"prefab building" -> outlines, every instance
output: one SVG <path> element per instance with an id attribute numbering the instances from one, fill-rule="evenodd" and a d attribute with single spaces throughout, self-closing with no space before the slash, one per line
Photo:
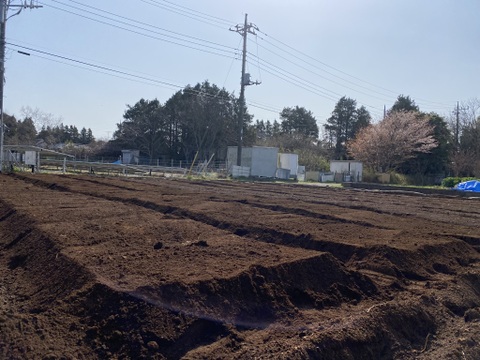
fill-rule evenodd
<path id="1" fill-rule="evenodd" d="M 122 164 L 137 164 L 139 163 L 140 155 L 140 151 L 138 150 L 122 150 Z"/>
<path id="2" fill-rule="evenodd" d="M 349 181 L 357 182 L 362 181 L 363 169 L 363 163 L 359 161 L 343 160 L 330 160 L 330 172 L 335 174 L 335 181 L 342 181 L 351 182 Z"/>
<path id="3" fill-rule="evenodd" d="M 242 147 L 242 156 L 241 167 L 250 167 L 250 176 L 257 177 L 264 177 L 273 178 L 276 176 L 278 156 L 278 148 L 274 147 L 268 147 L 255 146 L 251 147 Z M 227 160 L 228 172 L 231 176 L 233 170 L 233 166 L 237 164 L 237 146 L 229 146 L 227 152 Z"/>
<path id="4" fill-rule="evenodd" d="M 278 156 L 278 168 L 281 169 L 285 169 L 290 170 L 289 175 L 290 177 L 294 177 L 296 178 L 298 174 L 298 154 L 286 153 L 279 153 Z"/>

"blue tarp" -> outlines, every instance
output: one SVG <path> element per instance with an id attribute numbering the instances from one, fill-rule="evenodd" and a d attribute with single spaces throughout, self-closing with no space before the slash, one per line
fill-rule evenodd
<path id="1" fill-rule="evenodd" d="M 455 188 L 457 190 L 461 191 L 465 191 L 480 192 L 480 181 L 478 180 L 472 180 L 464 182 L 458 184 Z"/>

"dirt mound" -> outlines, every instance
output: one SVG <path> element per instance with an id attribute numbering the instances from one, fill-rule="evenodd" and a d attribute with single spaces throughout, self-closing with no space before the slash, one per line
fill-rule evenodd
<path id="1" fill-rule="evenodd" d="M 150 287 L 142 287 L 135 290 L 134 295 L 156 304 L 184 313 L 221 322 L 249 328 L 264 328 L 273 322 L 295 316 L 299 309 L 321 309 L 350 302 L 357 303 L 365 297 L 375 295 L 377 290 L 373 282 L 358 273 L 347 271 L 331 254 L 321 254 L 313 257 L 271 267 L 255 266 L 231 278 L 202 281 L 194 284 L 176 283 L 165 284 L 158 288 Z"/>

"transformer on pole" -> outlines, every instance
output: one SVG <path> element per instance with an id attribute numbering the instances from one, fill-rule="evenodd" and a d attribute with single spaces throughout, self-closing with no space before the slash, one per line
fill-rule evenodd
<path id="1" fill-rule="evenodd" d="M 248 14 L 245 15 L 244 25 L 239 25 L 237 24 L 234 28 L 230 28 L 230 31 L 234 31 L 238 33 L 242 36 L 243 40 L 242 63 L 242 72 L 240 84 L 241 85 L 240 98 L 239 97 L 240 106 L 238 119 L 237 144 L 237 165 L 241 166 L 242 151 L 243 139 L 243 130 L 245 110 L 245 86 L 252 85 L 259 85 L 261 82 L 250 82 L 250 74 L 245 73 L 246 58 L 247 48 L 247 35 L 248 33 L 256 35 L 255 30 L 260 31 L 256 25 L 247 22 L 247 18 Z"/>

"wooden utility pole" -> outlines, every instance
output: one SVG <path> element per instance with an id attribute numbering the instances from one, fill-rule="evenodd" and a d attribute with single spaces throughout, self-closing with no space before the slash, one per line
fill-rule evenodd
<path id="1" fill-rule="evenodd" d="M 6 26 L 6 21 L 7 7 L 6 0 L 0 0 L 0 22 L 1 20 L 0 29 L 1 32 L 0 37 L 0 173 L 3 172 L 4 154 L 4 108 L 3 104 L 4 92 L 5 65 L 5 58 L 6 38 L 5 34 Z"/>
<path id="2" fill-rule="evenodd" d="M 459 103 L 457 100 L 456 115 L 456 120 L 455 137 L 455 144 L 458 150 L 459 142 Z"/>
<path id="3" fill-rule="evenodd" d="M 245 14 L 244 25 L 236 25 L 235 28 L 231 28 L 230 31 L 234 31 L 238 33 L 242 36 L 243 40 L 242 63 L 241 86 L 239 102 L 240 102 L 240 106 L 238 118 L 237 141 L 237 165 L 241 166 L 242 153 L 243 139 L 243 129 L 246 103 L 245 102 L 245 86 L 252 85 L 259 85 L 261 82 L 250 82 L 250 75 L 245 72 L 246 63 L 247 45 L 247 35 L 248 33 L 256 35 L 255 30 L 259 30 L 256 26 L 252 24 L 248 24 L 247 18 L 249 14 Z"/>
<path id="4" fill-rule="evenodd" d="M 26 0 L 20 5 L 11 4 L 11 0 L 0 0 L 0 173 L 3 172 L 4 156 L 4 93 L 5 71 L 5 60 L 6 38 L 6 23 L 8 19 L 7 15 L 10 8 L 18 8 L 17 12 L 9 17 L 17 15 L 24 9 L 27 8 L 33 9 L 43 7 L 38 5 L 34 5 L 32 0 L 31 0 L 29 5 Z"/>

